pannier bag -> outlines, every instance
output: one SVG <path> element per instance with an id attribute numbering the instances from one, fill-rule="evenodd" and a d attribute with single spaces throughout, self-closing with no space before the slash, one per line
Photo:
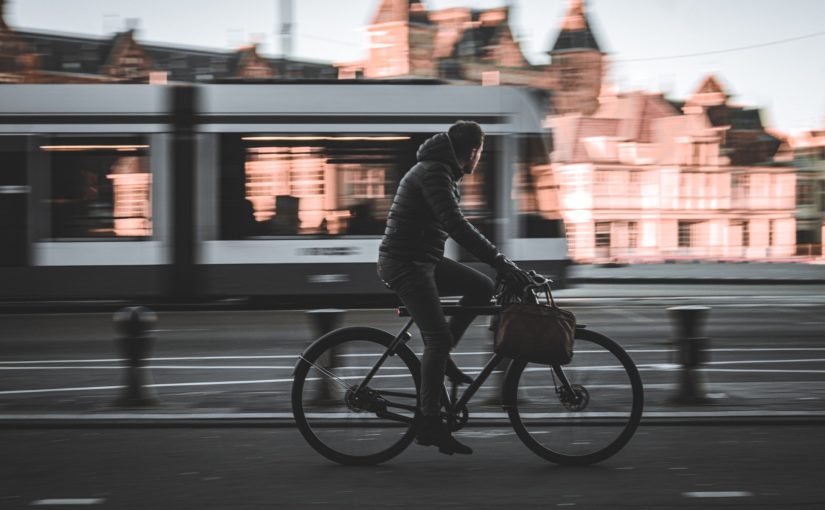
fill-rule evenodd
<path id="1" fill-rule="evenodd" d="M 495 332 L 494 351 L 511 359 L 546 365 L 566 365 L 572 361 L 576 320 L 573 312 L 557 307 L 550 291 L 549 285 L 542 286 L 548 298 L 548 304 L 518 303 L 506 305 L 500 314 Z"/>

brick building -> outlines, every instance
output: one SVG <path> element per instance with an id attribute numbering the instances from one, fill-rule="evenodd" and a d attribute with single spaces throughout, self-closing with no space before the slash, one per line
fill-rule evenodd
<path id="1" fill-rule="evenodd" d="M 822 244 L 825 239 L 825 130 L 814 130 L 801 133 L 791 138 L 790 143 L 793 156 L 793 164 L 798 168 L 797 191 L 797 253 L 801 256 L 823 256 Z"/>
<path id="2" fill-rule="evenodd" d="M 5 0 L 0 0 L 0 83 L 137 83 L 192 82 L 220 80 L 267 78 L 336 79 L 337 71 L 331 64 L 266 57 L 260 54 L 254 45 L 243 47 L 233 51 L 221 51 L 146 43 L 139 40 L 137 32 L 133 26 L 110 37 L 81 36 L 11 29 L 2 17 Z"/>
<path id="3" fill-rule="evenodd" d="M 640 92 L 603 95 L 594 115 L 562 115 L 551 120 L 555 136 L 552 170 L 560 188 L 560 205 L 567 229 L 571 257 L 580 261 L 657 261 L 675 259 L 761 260 L 795 256 L 795 192 L 796 170 L 791 164 L 775 161 L 781 142 L 763 128 L 758 110 L 733 105 L 716 77 L 709 76 L 684 103 L 669 102 L 662 95 Z"/>
<path id="4" fill-rule="evenodd" d="M 368 55 L 364 60 L 337 64 L 340 78 L 438 78 L 460 83 L 476 83 L 494 85 L 522 85 L 551 92 L 552 112 L 563 114 L 577 112 L 591 114 L 596 110 L 606 64 L 606 56 L 598 44 L 588 22 L 583 0 L 571 0 L 555 41 L 548 51 L 551 61 L 550 65 L 533 65 L 525 57 L 510 28 L 510 7 L 477 10 L 461 7 L 429 11 L 421 0 L 382 0 L 367 30 L 369 41 Z"/>

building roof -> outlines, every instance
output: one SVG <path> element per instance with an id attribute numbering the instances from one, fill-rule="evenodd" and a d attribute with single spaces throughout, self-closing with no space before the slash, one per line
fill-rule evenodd
<path id="1" fill-rule="evenodd" d="M 563 21 L 561 29 L 549 54 L 562 51 L 583 50 L 590 50 L 601 51 L 590 26 L 587 17 L 585 13 L 584 0 L 571 0 L 570 5 Z"/>
<path id="2" fill-rule="evenodd" d="M 17 35 L 28 44 L 30 50 L 38 54 L 38 66 L 43 71 L 59 73 L 67 72 L 91 75 L 104 75 L 104 67 L 109 64 L 114 50 L 118 44 L 123 44 L 134 35 L 131 31 L 122 32 L 108 38 L 29 31 L 15 31 Z M 224 51 L 137 42 L 150 61 L 152 70 L 167 71 L 169 81 L 191 82 L 238 77 L 239 65 L 250 50 L 250 46 L 236 51 Z M 337 76 L 335 68 L 330 64 L 261 57 L 273 68 L 275 75 L 286 76 L 297 74 L 305 78 L 333 78 Z"/>
<path id="3" fill-rule="evenodd" d="M 620 120 L 617 135 L 624 139 L 645 143 L 653 142 L 653 121 L 661 117 L 676 116 L 681 114 L 659 93 L 631 92 L 602 100 L 599 107 L 593 116 L 597 118 L 610 118 Z"/>
<path id="4" fill-rule="evenodd" d="M 554 162 L 572 163 L 583 162 L 590 160 L 585 144 L 585 139 L 592 137 L 617 137 L 620 123 L 619 119 L 584 117 L 580 115 L 567 115 L 551 119 L 552 125 L 554 151 L 552 155 Z"/>

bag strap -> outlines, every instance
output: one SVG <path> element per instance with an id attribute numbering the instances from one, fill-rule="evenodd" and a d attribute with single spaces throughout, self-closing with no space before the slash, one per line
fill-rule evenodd
<path id="1" fill-rule="evenodd" d="M 543 288 L 547 297 L 548 302 L 550 303 L 553 308 L 558 308 L 555 302 L 549 283 L 543 284 Z"/>

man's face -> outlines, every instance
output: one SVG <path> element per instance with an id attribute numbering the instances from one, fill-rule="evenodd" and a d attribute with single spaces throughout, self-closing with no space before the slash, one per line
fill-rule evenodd
<path id="1" fill-rule="evenodd" d="M 464 174 L 472 174 L 475 170 L 480 160 L 483 150 L 484 146 L 484 142 L 482 139 L 481 145 L 471 153 L 470 158 L 467 163 L 464 169 Z"/>

